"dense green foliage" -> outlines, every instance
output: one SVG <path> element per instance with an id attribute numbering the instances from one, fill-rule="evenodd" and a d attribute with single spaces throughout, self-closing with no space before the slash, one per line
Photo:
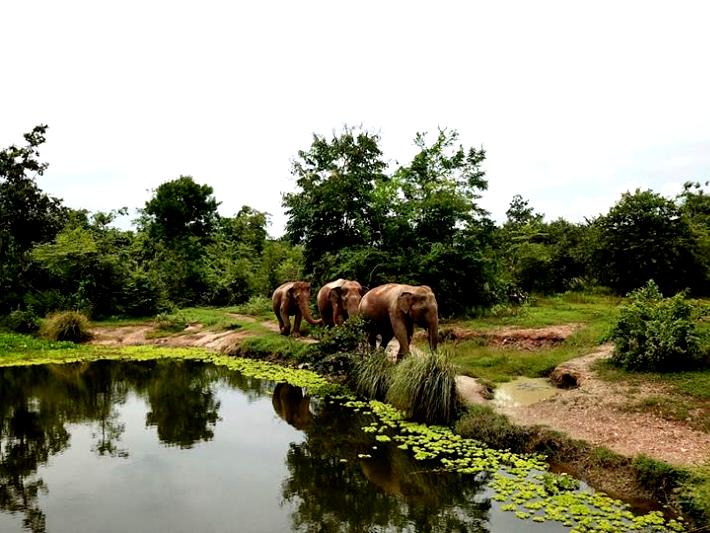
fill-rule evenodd
<path id="1" fill-rule="evenodd" d="M 676 371 L 696 366 L 702 361 L 699 338 L 696 331 L 692 305 L 686 301 L 682 292 L 670 298 L 664 298 L 655 282 L 651 280 L 647 285 L 631 293 L 629 304 L 621 306 L 619 319 L 611 334 L 615 344 L 615 350 L 611 360 L 614 364 L 629 370 L 652 371 Z"/>
<path id="2" fill-rule="evenodd" d="M 377 134 L 351 127 L 330 136 L 314 135 L 310 146 L 298 151 L 291 167 L 297 187 L 281 199 L 288 218 L 285 237 L 273 240 L 268 234 L 269 215 L 244 205 L 234 216 L 220 216 L 212 187 L 184 175 L 160 184 L 140 212 L 134 230 L 117 230 L 116 219 L 129 213 L 119 206 L 107 213 L 71 209 L 41 190 L 36 182 L 49 165 L 39 159 L 39 148 L 45 141 L 47 127 L 42 124 L 24 136 L 25 144 L 0 150 L 0 315 L 26 310 L 40 316 L 57 310 L 76 309 L 94 318 L 114 316 L 150 316 L 188 305 L 241 305 L 253 298 L 269 298 L 273 289 L 286 280 L 309 279 L 315 288 L 338 277 L 356 279 L 369 288 L 387 282 L 427 284 L 436 292 L 441 316 L 482 314 L 524 308 L 531 293 L 544 294 L 605 286 L 622 295 L 654 279 L 664 292 L 689 289 L 696 296 L 710 292 L 710 200 L 701 184 L 688 182 L 680 196 L 670 200 L 650 191 L 627 192 L 608 213 L 580 224 L 560 219 L 548 222 L 521 195 L 513 195 L 506 221 L 497 226 L 478 203 L 488 184 L 484 172 L 485 150 L 459 144 L 457 131 L 441 129 L 432 137 L 416 133 L 412 161 L 390 165 Z"/>

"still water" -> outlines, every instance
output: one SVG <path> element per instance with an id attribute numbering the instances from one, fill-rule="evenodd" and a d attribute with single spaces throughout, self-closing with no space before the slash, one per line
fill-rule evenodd
<path id="1" fill-rule="evenodd" d="M 0 369 L 0 532 L 264 532 L 297 531 L 337 532 L 424 531 L 554 532 L 567 530 L 559 524 L 522 521 L 509 512 L 501 512 L 482 478 L 423 470 L 422 464 L 391 444 L 375 442 L 374 437 L 359 430 L 367 422 L 351 410 L 302 395 L 302 389 L 247 377 L 222 367 L 194 361 L 102 362 Z M 364 451 L 372 456 L 368 459 L 357 458 Z"/>

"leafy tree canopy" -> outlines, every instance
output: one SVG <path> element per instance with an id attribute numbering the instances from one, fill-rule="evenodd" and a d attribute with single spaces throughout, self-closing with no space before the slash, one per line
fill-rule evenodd
<path id="1" fill-rule="evenodd" d="M 156 189 L 153 198 L 147 202 L 138 221 L 140 226 L 148 231 L 153 238 L 163 241 L 169 242 L 188 237 L 205 238 L 210 234 L 218 218 L 217 208 L 219 204 L 213 195 L 213 190 L 211 186 L 197 184 L 191 176 L 180 176 L 179 178 L 162 184 Z"/>

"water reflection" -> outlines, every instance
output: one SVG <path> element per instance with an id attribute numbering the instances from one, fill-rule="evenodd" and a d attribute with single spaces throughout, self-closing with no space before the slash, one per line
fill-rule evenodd
<path id="1" fill-rule="evenodd" d="M 218 417 L 219 403 L 215 398 L 214 385 L 215 375 L 210 375 L 210 367 L 194 362 L 175 363 L 158 361 L 140 364 L 101 362 L 0 369 L 0 510 L 23 515 L 24 529 L 42 533 L 46 528 L 46 517 L 38 505 L 38 495 L 49 490 L 43 480 L 36 475 L 39 466 L 47 464 L 50 457 L 65 450 L 71 441 L 67 424 L 87 423 L 92 425 L 93 443 L 90 450 L 100 456 L 127 458 L 130 452 L 119 443 L 126 426 L 119 419 L 118 407 L 125 402 L 128 391 L 133 390 L 145 395 L 151 408 L 146 417 L 146 426 L 157 426 L 158 439 L 165 444 L 188 448 L 198 441 L 211 440 Z"/>
<path id="2" fill-rule="evenodd" d="M 367 423 L 359 415 L 325 404 L 308 430 L 302 443 L 291 443 L 286 460 L 290 475 L 283 485 L 283 499 L 294 505 L 292 516 L 292 530 L 301 531 L 337 532 L 396 531 L 486 531 L 490 501 L 476 497 L 484 489 L 482 480 L 426 470 L 403 451 L 390 444 L 379 444 L 373 450 L 373 438 L 358 429 Z M 358 455 L 370 455 L 370 458 L 358 458 Z"/>
<path id="3" fill-rule="evenodd" d="M 306 430 L 311 426 L 313 419 L 313 415 L 310 409 L 310 397 L 303 394 L 303 388 L 293 386 L 287 383 L 278 383 L 275 387 L 272 394 L 272 404 L 276 413 L 285 421 L 295 428 L 301 430 Z"/>
<path id="4" fill-rule="evenodd" d="M 0 529 L 10 522 L 8 516 L 21 517 L 23 528 L 35 533 L 89 531 L 233 531 L 235 523 L 250 531 L 312 531 L 327 532 L 404 531 L 486 531 L 502 515 L 492 507 L 485 489 L 485 479 L 430 471 L 391 443 L 381 443 L 359 429 L 369 423 L 368 416 L 308 397 L 301 388 L 258 380 L 208 364 L 186 361 L 156 361 L 148 362 L 107 362 L 0 369 Z"/>

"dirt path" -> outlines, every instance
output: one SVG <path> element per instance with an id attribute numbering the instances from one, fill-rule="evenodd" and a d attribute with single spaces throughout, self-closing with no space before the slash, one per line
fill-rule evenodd
<path id="1" fill-rule="evenodd" d="M 710 435 L 693 429 L 683 422 L 663 419 L 651 413 L 630 412 L 624 408 L 631 400 L 636 401 L 646 397 L 663 395 L 668 392 L 658 385 L 648 384 L 640 387 L 621 382 L 609 382 L 599 379 L 591 368 L 593 363 L 610 355 L 613 348 L 611 344 L 605 344 L 591 354 L 565 363 L 564 367 L 577 375 L 578 387 L 562 391 L 553 397 L 528 406 L 497 406 L 497 410 L 506 415 L 515 423 L 523 425 L 535 425 L 540 424 L 565 433 L 573 438 L 604 446 L 625 456 L 632 456 L 640 453 L 677 465 L 700 465 L 710 460 Z"/>

